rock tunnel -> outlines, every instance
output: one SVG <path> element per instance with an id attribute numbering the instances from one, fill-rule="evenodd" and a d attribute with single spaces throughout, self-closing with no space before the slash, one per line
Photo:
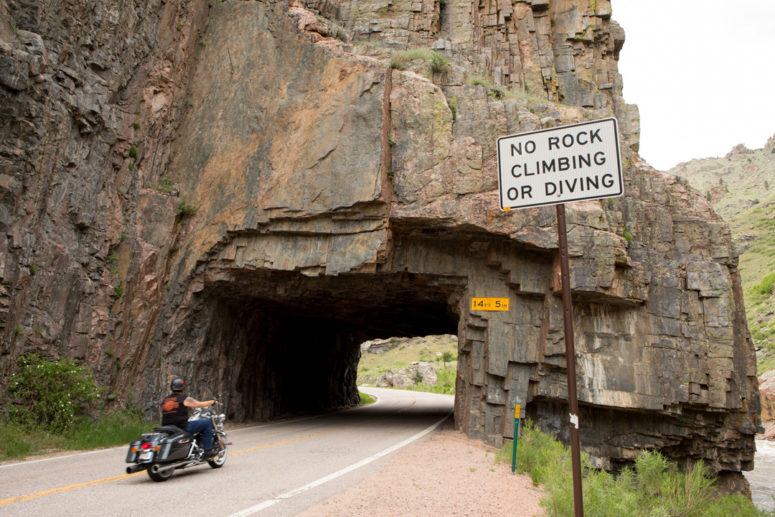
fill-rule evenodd
<path id="1" fill-rule="evenodd" d="M 231 419 L 261 420 L 358 404 L 356 377 L 361 342 L 372 338 L 457 333 L 457 309 L 451 303 L 459 289 L 455 286 L 439 286 L 432 277 L 406 273 L 340 275 L 336 277 L 307 277 L 295 272 L 252 271 L 236 272 L 231 280 L 218 282 L 201 292 L 203 312 L 207 313 L 206 348 L 214 350 L 230 376 L 218 389 L 219 396 L 230 399 Z M 202 379 L 212 378 L 204 370 L 194 375 Z"/>
<path id="2" fill-rule="evenodd" d="M 266 247 L 266 235 L 235 236 L 200 273 L 201 280 L 189 303 L 182 304 L 184 317 L 162 354 L 168 366 L 161 371 L 177 370 L 195 380 L 201 391 L 216 394 L 228 403 L 233 420 L 268 419 L 358 403 L 356 377 L 361 343 L 369 339 L 437 334 L 458 335 L 458 358 L 456 424 L 471 434 L 497 442 L 510 435 L 509 409 L 517 400 L 527 407 L 531 379 L 540 363 L 555 364 L 560 385 L 564 374 L 563 350 L 556 344 L 560 332 L 556 315 L 560 303 L 554 287 L 554 253 L 520 246 L 482 232 L 393 224 L 390 252 L 384 262 L 368 271 L 332 275 L 255 267 Z M 471 296 L 509 297 L 512 312 L 471 312 L 469 308 Z M 291 242 L 309 237 L 286 236 Z M 541 342 L 550 339 L 548 348 Z"/>

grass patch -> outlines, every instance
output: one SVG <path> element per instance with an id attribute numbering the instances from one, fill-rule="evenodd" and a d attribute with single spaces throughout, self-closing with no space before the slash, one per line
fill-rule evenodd
<path id="1" fill-rule="evenodd" d="M 728 517 L 732 515 L 743 517 L 774 517 L 775 513 L 758 510 L 751 501 L 742 496 L 720 496 L 713 487 L 714 480 L 709 476 L 706 468 L 701 461 L 686 472 L 681 472 L 658 452 L 644 451 L 637 457 L 634 468 L 627 468 L 617 476 L 593 468 L 587 455 L 582 453 L 584 514 L 602 517 L 639 516 L 704 517 Z M 516 468 L 520 473 L 529 473 L 534 484 L 544 485 L 544 495 L 540 503 L 549 517 L 574 516 L 572 489 L 571 458 L 569 449 L 550 436 L 541 432 L 528 419 L 522 426 L 517 449 Z M 496 461 L 511 463 L 512 442 L 508 442 L 496 455 Z"/>
<path id="2" fill-rule="evenodd" d="M 410 49 L 412 50 L 399 51 L 392 54 L 390 62 L 391 69 L 406 70 L 412 61 L 420 60 L 428 63 L 431 73 L 444 73 L 448 71 L 450 67 L 449 62 L 445 57 L 429 49 Z"/>
<path id="3" fill-rule="evenodd" d="M 7 421 L 0 422 L 0 461 L 8 460 L 66 450 L 80 450 L 125 445 L 151 429 L 155 425 L 143 419 L 138 410 L 125 410 L 104 415 L 96 420 L 84 419 L 74 425 L 67 435 L 44 431 L 40 428 L 30 427 Z"/>
<path id="4" fill-rule="evenodd" d="M 375 398 L 367 394 L 363 393 L 359 391 L 360 404 L 362 405 L 369 404 L 376 402 Z"/>
<path id="5" fill-rule="evenodd" d="M 761 281 L 761 282 L 753 286 L 753 291 L 757 294 L 767 296 L 773 294 L 773 286 L 775 283 L 775 271 L 765 276 Z"/>
<path id="6" fill-rule="evenodd" d="M 11 459 L 17 459 L 32 455 L 46 453 L 51 451 L 65 449 L 65 440 L 63 437 L 51 434 L 39 429 L 31 428 L 15 423 L 6 421 L 0 424 L 0 461 Z"/>
<path id="7" fill-rule="evenodd" d="M 437 381 L 434 385 L 428 386 L 419 381 L 413 390 L 433 393 L 455 395 L 456 367 L 450 369 L 446 368 L 436 371 L 437 377 Z"/>
<path id="8" fill-rule="evenodd" d="M 482 86 L 486 88 L 490 96 L 496 99 L 522 99 L 527 101 L 529 108 L 537 104 L 557 104 L 544 96 L 536 95 L 523 91 L 509 90 L 501 86 L 497 85 L 490 79 L 479 76 L 471 76 L 466 79 L 466 84 L 471 85 Z"/>
<path id="9" fill-rule="evenodd" d="M 139 410 L 128 410 L 124 411 L 111 413 L 95 421 L 81 421 L 74 429 L 71 437 L 67 438 L 66 442 L 67 448 L 76 450 L 103 447 L 108 447 L 123 444 L 127 444 L 152 428 L 155 424 L 146 421 Z"/>

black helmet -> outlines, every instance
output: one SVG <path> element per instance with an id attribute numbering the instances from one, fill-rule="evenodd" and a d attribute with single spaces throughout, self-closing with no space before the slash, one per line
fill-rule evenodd
<path id="1" fill-rule="evenodd" d="M 185 382 L 181 379 L 179 378 L 175 378 L 171 383 L 171 390 L 174 392 L 180 392 L 184 390 Z"/>

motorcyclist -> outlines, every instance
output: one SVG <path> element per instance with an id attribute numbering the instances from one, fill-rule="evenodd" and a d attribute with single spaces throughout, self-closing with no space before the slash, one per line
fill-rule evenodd
<path id="1" fill-rule="evenodd" d="M 172 393 L 163 400 L 161 405 L 162 413 L 162 425 L 174 425 L 192 434 L 200 433 L 201 443 L 204 453 L 203 460 L 213 456 L 213 426 L 210 419 L 204 418 L 188 421 L 188 408 L 203 408 L 212 405 L 216 400 L 199 401 L 185 394 L 185 382 L 179 378 L 175 378 L 171 383 L 171 389 Z"/>

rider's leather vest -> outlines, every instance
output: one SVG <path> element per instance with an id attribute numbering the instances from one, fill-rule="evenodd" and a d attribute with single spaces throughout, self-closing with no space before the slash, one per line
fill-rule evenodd
<path id="1" fill-rule="evenodd" d="M 164 399 L 161 406 L 162 410 L 162 425 L 175 425 L 184 429 L 187 423 L 188 417 L 187 407 L 183 403 L 187 396 L 187 395 L 179 393 L 173 393 Z"/>

